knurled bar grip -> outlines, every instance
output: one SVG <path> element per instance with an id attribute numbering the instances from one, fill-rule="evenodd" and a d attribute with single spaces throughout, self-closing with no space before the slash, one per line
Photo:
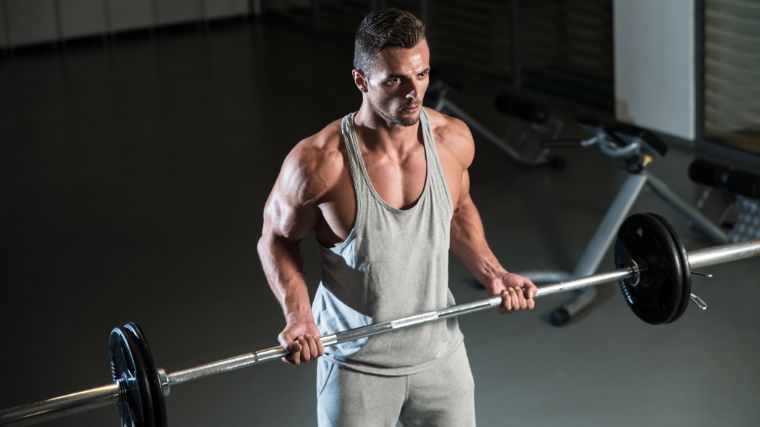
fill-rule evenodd
<path id="1" fill-rule="evenodd" d="M 12 424 L 26 425 L 67 414 L 104 406 L 117 401 L 119 397 L 119 384 L 111 384 L 20 406 L 0 411 L 0 425 Z M 348 330 L 320 337 L 324 346 L 330 346 L 437 320 L 468 314 L 499 306 L 502 301 L 501 295 L 461 304 L 425 313 L 419 314 Z M 166 374 L 160 370 L 164 394 L 168 396 L 171 386 L 208 376 L 239 369 L 284 357 L 289 352 L 280 346 L 276 346 L 253 352 Z M 692 269 L 748 258 L 760 255 L 760 240 L 723 245 L 689 252 L 688 261 Z M 535 296 L 536 298 L 630 278 L 639 274 L 635 266 L 579 278 L 540 287 Z"/>

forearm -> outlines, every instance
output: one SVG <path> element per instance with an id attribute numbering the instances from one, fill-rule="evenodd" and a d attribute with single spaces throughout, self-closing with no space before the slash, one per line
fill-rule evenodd
<path id="1" fill-rule="evenodd" d="M 308 290 L 303 273 L 303 263 L 297 243 L 271 234 L 265 234 L 260 239 L 257 247 L 262 266 L 270 288 L 280 304 L 286 319 L 290 320 L 295 317 L 312 316 Z"/>
<path id="2" fill-rule="evenodd" d="M 286 320 L 286 326 L 278 336 L 279 344 L 289 352 L 282 360 L 286 363 L 297 365 L 307 362 L 324 354 L 324 347 L 319 339 L 320 333 L 314 321 L 309 299 L 307 287 L 303 274 L 302 263 L 298 242 L 264 232 L 258 243 L 257 248 L 266 277 L 271 289 L 282 307 Z"/>
<path id="3" fill-rule="evenodd" d="M 487 243 L 482 222 L 478 211 L 472 200 L 468 197 L 457 209 L 452 220 L 450 245 L 451 251 L 458 258 L 480 283 L 486 283 L 491 279 L 502 276 L 507 271 L 500 263 Z"/>

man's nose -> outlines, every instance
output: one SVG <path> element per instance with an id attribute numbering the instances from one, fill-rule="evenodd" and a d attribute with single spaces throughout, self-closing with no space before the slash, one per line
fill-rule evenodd
<path id="1" fill-rule="evenodd" d="M 407 90 L 405 97 L 407 99 L 419 99 L 422 93 L 422 82 L 418 82 L 412 81 L 409 88 Z"/>

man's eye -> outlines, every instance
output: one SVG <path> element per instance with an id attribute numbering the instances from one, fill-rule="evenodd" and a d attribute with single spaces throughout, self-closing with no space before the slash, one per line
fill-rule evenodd
<path id="1" fill-rule="evenodd" d="M 418 78 L 422 79 L 427 77 L 429 75 L 429 71 L 425 71 L 418 74 Z"/>
<path id="2" fill-rule="evenodd" d="M 392 86 L 397 84 L 400 83 L 400 79 L 398 78 L 391 78 L 393 79 L 386 80 L 385 84 L 389 86 Z"/>

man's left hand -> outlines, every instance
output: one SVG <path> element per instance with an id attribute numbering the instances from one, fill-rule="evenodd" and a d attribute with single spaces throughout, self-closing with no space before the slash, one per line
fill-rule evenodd
<path id="1" fill-rule="evenodd" d="M 518 274 L 506 272 L 500 276 L 492 279 L 485 285 L 492 296 L 501 295 L 503 300 L 499 310 L 501 314 L 510 313 L 521 310 L 532 310 L 535 306 L 534 298 L 538 289 L 534 283 L 528 278 Z"/>

